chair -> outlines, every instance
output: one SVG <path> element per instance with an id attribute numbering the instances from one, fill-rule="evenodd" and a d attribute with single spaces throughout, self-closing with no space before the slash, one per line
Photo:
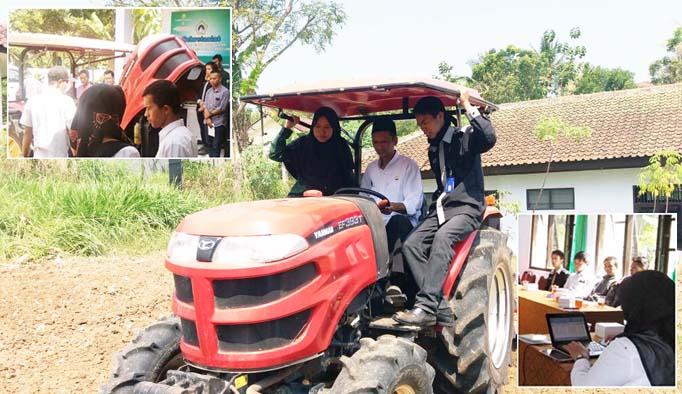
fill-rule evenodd
<path id="1" fill-rule="evenodd" d="M 536 275 L 531 271 L 526 271 L 522 274 L 521 278 L 521 282 L 535 283 L 536 277 Z"/>
<path id="2" fill-rule="evenodd" d="M 538 280 L 538 287 L 540 290 L 544 290 L 546 288 L 547 284 L 547 279 L 545 276 L 541 276 Z"/>

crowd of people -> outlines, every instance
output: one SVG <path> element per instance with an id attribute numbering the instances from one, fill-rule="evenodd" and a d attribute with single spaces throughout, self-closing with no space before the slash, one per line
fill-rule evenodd
<path id="1" fill-rule="evenodd" d="M 101 82 L 92 84 L 88 70 L 79 70 L 78 75 L 78 87 L 67 68 L 60 66 L 50 68 L 47 74 L 48 87 L 36 90 L 31 83 L 25 87 L 31 91 L 19 121 L 23 128 L 22 153 L 24 157 L 49 158 L 86 157 L 109 158 L 140 158 L 140 142 L 135 142 L 134 137 L 121 128 L 121 123 L 126 107 L 126 97 L 121 87 L 116 85 L 113 71 L 107 69 L 102 75 Z M 218 54 L 206 66 L 206 79 L 197 101 L 197 113 L 200 129 L 200 148 L 192 132 L 188 129 L 181 113 L 182 105 L 180 92 L 174 83 L 164 80 L 157 80 L 147 86 L 142 95 L 145 109 L 144 114 L 152 129 L 158 132 L 158 146 L 155 157 L 160 158 L 196 157 L 207 154 L 211 157 L 230 156 L 230 110 L 229 75 L 222 67 L 222 56 Z"/>

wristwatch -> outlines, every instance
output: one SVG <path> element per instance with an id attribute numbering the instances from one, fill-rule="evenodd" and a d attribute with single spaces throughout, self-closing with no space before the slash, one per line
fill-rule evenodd
<path id="1" fill-rule="evenodd" d="M 470 110 L 466 112 L 466 115 L 469 120 L 470 121 L 479 116 L 480 114 L 479 110 L 476 107 L 472 106 Z"/>

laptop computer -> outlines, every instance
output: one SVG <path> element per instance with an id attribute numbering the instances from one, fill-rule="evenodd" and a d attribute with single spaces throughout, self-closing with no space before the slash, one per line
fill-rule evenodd
<path id="1" fill-rule="evenodd" d="M 590 357 L 597 357 L 603 352 L 604 346 L 591 340 L 586 319 L 584 314 L 579 312 L 573 312 L 571 313 L 546 314 L 546 318 L 553 348 L 568 355 L 568 352 L 563 348 L 567 344 L 574 341 L 582 343 L 588 349 Z"/>

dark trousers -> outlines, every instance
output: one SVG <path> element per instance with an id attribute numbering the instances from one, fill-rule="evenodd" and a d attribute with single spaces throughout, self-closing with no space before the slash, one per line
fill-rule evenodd
<path id="1" fill-rule="evenodd" d="M 201 142 L 204 147 L 208 147 L 208 143 L 207 126 L 204 122 L 204 117 L 203 112 L 197 110 L 196 112 L 197 116 L 198 123 L 200 127 L 200 134 Z"/>
<path id="2" fill-rule="evenodd" d="M 414 305 L 430 313 L 435 314 L 444 299 L 442 289 L 450 263 L 454 256 L 453 247 L 474 230 L 480 226 L 480 217 L 464 214 L 458 214 L 439 227 L 436 215 L 427 217 L 424 222 L 419 225 L 409 237 L 403 246 L 403 253 L 407 264 L 419 289 Z"/>
<path id="3" fill-rule="evenodd" d="M 391 217 L 386 225 L 387 238 L 389 253 L 392 258 L 392 263 L 391 272 L 404 274 L 405 272 L 402 255 L 402 246 L 405 242 L 413 228 L 413 227 L 407 216 L 399 214 L 391 216 Z"/>
<path id="4" fill-rule="evenodd" d="M 223 143 L 227 129 L 227 127 L 223 125 L 224 126 L 219 126 L 215 127 L 215 136 L 211 137 L 210 135 L 208 136 L 209 152 L 209 157 L 220 157 L 221 149 L 223 147 Z"/>

